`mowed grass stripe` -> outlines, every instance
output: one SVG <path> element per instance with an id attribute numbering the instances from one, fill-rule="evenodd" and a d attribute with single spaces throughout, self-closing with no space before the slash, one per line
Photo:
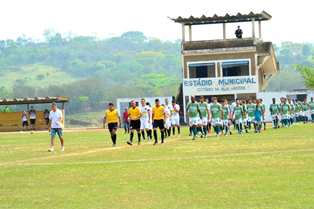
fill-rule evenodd
<path id="1" fill-rule="evenodd" d="M 197 160 L 221 159 L 233 157 L 251 156 L 266 155 L 271 156 L 269 155 L 300 154 L 304 153 L 307 154 L 314 154 L 314 148 L 312 149 L 304 149 L 288 150 L 268 151 L 252 152 L 230 153 L 214 155 L 207 155 L 187 157 L 164 158 L 160 158 L 154 159 L 155 158 L 147 159 L 125 160 L 101 160 L 95 161 L 67 162 L 61 162 L 33 163 L 25 161 L 26 162 L 20 162 L 4 164 L 0 164 L 0 166 L 46 166 L 57 165 L 55 166 L 62 165 L 84 165 L 99 164 L 132 163 L 142 163 L 160 161 L 174 161 Z M 67 155 L 70 156 L 74 156 L 72 152 L 72 155 Z M 114 149 L 119 149 L 117 148 L 111 148 Z"/>

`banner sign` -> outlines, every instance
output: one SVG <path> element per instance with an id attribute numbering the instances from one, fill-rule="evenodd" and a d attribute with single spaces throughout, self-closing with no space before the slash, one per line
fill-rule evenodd
<path id="1" fill-rule="evenodd" d="M 183 91 L 185 96 L 200 95 L 213 95 L 226 94 L 249 93 L 254 93 L 258 92 L 258 84 L 256 76 L 239 76 L 235 77 L 231 77 L 211 78 L 199 78 L 187 79 L 183 79 Z"/>

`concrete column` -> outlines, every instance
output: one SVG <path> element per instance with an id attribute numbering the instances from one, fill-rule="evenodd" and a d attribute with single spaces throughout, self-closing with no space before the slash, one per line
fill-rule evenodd
<path id="1" fill-rule="evenodd" d="M 226 23 L 223 23 L 223 39 L 226 39 Z"/>
<path id="2" fill-rule="evenodd" d="M 182 24 L 182 42 L 185 42 L 185 26 L 186 25 Z"/>
<path id="3" fill-rule="evenodd" d="M 255 38 L 255 21 L 253 18 L 252 23 L 252 37 Z"/>
<path id="4" fill-rule="evenodd" d="M 259 39 L 262 39 L 262 32 L 261 21 L 258 21 L 259 29 Z"/>
<path id="5" fill-rule="evenodd" d="M 184 109 L 183 114 L 184 118 L 184 122 L 187 123 L 186 112 L 186 100 L 185 95 L 183 90 L 182 88 L 183 94 L 182 92 L 183 96 L 183 111 Z"/>
<path id="6" fill-rule="evenodd" d="M 189 41 L 192 41 L 192 25 L 189 25 Z"/>

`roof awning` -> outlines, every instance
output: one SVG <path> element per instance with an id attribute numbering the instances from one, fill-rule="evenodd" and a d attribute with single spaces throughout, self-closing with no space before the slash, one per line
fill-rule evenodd
<path id="1" fill-rule="evenodd" d="M 57 103 L 65 103 L 69 102 L 69 98 L 68 97 L 60 96 L 58 97 L 44 97 L 26 98 L 21 98 L 5 99 L 1 99 L 0 97 L 0 105 L 15 105 L 32 104 L 46 104 L 54 102 Z"/>
<path id="2" fill-rule="evenodd" d="M 226 23 L 245 22 L 249 22 L 254 20 L 257 21 L 264 21 L 269 20 L 273 17 L 271 15 L 264 11 L 260 12 L 262 13 L 255 13 L 251 12 L 248 14 L 244 14 L 238 13 L 235 15 L 230 15 L 227 13 L 226 15 L 222 16 L 215 15 L 211 16 L 207 16 L 203 15 L 200 17 L 195 17 L 191 16 L 188 18 L 184 18 L 180 16 L 176 18 L 169 18 L 175 22 L 180 23 L 186 25 L 192 25 L 213 24 Z"/>

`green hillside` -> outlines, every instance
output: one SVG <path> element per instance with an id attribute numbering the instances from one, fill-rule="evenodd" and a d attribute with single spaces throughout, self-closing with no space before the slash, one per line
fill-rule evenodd
<path id="1" fill-rule="evenodd" d="M 7 70 L 7 72 L 2 74 L 0 78 L 0 82 L 1 86 L 8 88 L 13 88 L 14 85 L 18 84 L 25 85 L 31 87 L 48 87 L 52 85 L 61 85 L 73 82 L 78 79 L 72 76 L 65 72 L 55 67 L 46 65 L 36 64 L 32 64 L 23 66 L 18 69 L 14 70 Z"/>
<path id="2" fill-rule="evenodd" d="M 79 36 L 69 37 L 48 31 L 44 35 L 45 40 L 39 42 L 23 37 L 13 40 L 0 40 L 0 97 L 15 97 L 56 96 L 63 95 L 70 96 L 71 102 L 68 106 L 68 113 L 76 113 L 102 110 L 106 101 L 114 101 L 120 97 L 131 97 L 176 95 L 182 76 L 181 67 L 180 40 L 171 42 L 146 37 L 142 32 L 126 32 L 120 36 L 104 39 L 87 36 Z M 312 65 L 314 48 L 312 44 L 302 44 L 286 42 L 276 46 L 276 54 L 281 67 L 281 72 L 271 80 L 268 89 L 272 91 L 288 90 L 305 87 L 303 77 L 295 70 L 295 65 L 300 64 L 308 66 Z M 83 102 L 79 99 L 83 97 L 87 99 Z"/>

